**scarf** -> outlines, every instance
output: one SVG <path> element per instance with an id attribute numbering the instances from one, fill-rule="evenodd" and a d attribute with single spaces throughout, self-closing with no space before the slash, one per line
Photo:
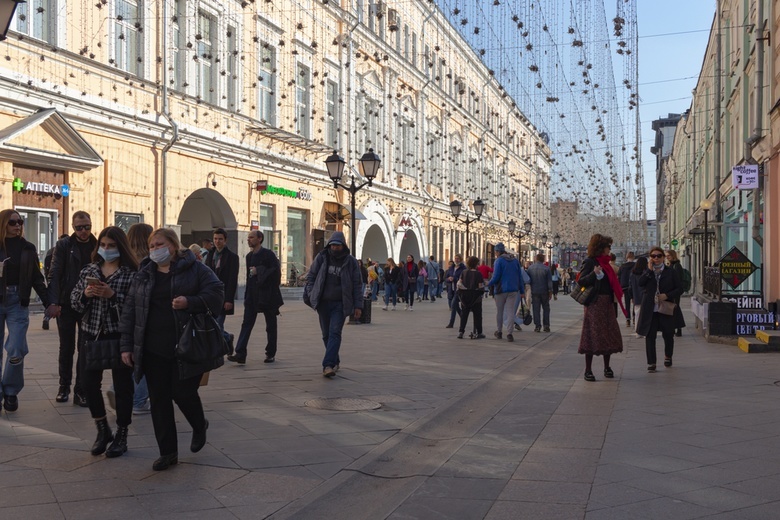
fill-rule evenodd
<path id="1" fill-rule="evenodd" d="M 623 313 L 627 318 L 629 315 L 624 306 L 623 301 L 623 292 L 620 283 L 614 270 L 610 262 L 611 259 L 609 255 L 604 255 L 598 256 L 595 259 L 602 268 L 608 279 L 611 287 Z"/>

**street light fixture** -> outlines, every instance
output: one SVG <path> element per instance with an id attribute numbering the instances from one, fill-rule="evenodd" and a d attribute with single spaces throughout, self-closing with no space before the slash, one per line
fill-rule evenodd
<path id="1" fill-rule="evenodd" d="M 10 28 L 16 8 L 21 3 L 25 3 L 25 0 L 0 0 L 0 41 L 5 40 L 7 33 Z"/>
<path id="2" fill-rule="evenodd" d="M 523 229 L 516 233 L 515 232 L 517 225 L 514 220 L 510 220 L 508 224 L 508 229 L 511 237 L 518 239 L 518 257 L 522 259 L 522 238 L 528 235 L 530 233 L 533 223 L 528 219 L 526 219 L 523 224 Z"/>
<path id="3" fill-rule="evenodd" d="M 556 233 L 553 238 L 553 246 L 557 249 L 560 243 L 561 243 L 561 239 L 560 234 Z M 550 263 L 552 264 L 553 261 L 552 256 L 552 250 L 551 248 L 550 257 Z M 560 258 L 560 251 L 559 253 L 558 252 Z M 559 261 L 560 263 L 560 259 L 559 257 Z"/>
<path id="4" fill-rule="evenodd" d="M 704 213 L 704 240 L 703 263 L 703 267 L 709 267 L 708 251 L 709 247 L 708 232 L 708 213 L 712 206 L 712 202 L 707 199 L 701 200 L 700 206 Z"/>
<path id="5" fill-rule="evenodd" d="M 469 255 L 470 238 L 469 235 L 469 228 L 470 224 L 479 220 L 483 214 L 486 204 L 481 199 L 477 199 L 472 202 L 476 218 L 471 218 L 467 217 L 462 220 L 466 226 L 466 248 L 465 255 L 467 259 Z M 453 200 L 450 204 L 451 212 L 456 221 L 460 221 L 459 217 L 462 209 L 462 203 L 457 200 Z"/>
<path id="6" fill-rule="evenodd" d="M 371 187 L 373 181 L 377 175 L 381 161 L 380 157 L 371 148 L 359 159 L 359 165 L 361 173 L 367 180 L 360 184 L 355 184 L 355 176 L 351 174 L 351 180 L 349 185 L 345 185 L 340 182 L 342 178 L 346 164 L 343 158 L 339 156 L 338 151 L 334 150 L 333 154 L 328 157 L 325 162 L 329 177 L 333 182 L 335 188 L 341 187 L 350 193 L 351 222 L 351 254 L 357 257 L 356 246 L 356 237 L 355 194 L 367 185 Z"/>

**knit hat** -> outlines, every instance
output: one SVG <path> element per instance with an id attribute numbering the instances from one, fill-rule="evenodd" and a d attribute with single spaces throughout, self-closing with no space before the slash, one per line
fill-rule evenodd
<path id="1" fill-rule="evenodd" d="M 504 253 L 506 251 L 505 247 L 503 243 L 499 242 L 494 246 L 494 250 L 500 253 Z"/>

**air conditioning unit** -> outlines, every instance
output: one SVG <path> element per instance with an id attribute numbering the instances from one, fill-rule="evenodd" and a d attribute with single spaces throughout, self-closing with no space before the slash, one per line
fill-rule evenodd
<path id="1" fill-rule="evenodd" d="M 391 31 L 397 31 L 399 28 L 399 18 L 398 11 L 394 9 L 388 9 L 388 29 Z"/>

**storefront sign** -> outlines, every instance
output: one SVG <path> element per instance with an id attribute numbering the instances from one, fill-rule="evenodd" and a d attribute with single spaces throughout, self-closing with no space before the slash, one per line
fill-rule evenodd
<path id="1" fill-rule="evenodd" d="M 732 167 L 732 184 L 734 189 L 757 189 L 759 186 L 759 165 L 755 164 L 745 164 Z"/>
<path id="2" fill-rule="evenodd" d="M 67 197 L 69 194 L 69 185 L 61 185 L 51 184 L 43 182 L 25 181 L 18 177 L 13 180 L 12 186 L 15 191 L 20 192 L 25 191 L 56 195 Z"/>
<path id="3" fill-rule="evenodd" d="M 737 310 L 735 317 L 736 335 L 753 335 L 758 330 L 773 329 L 775 322 L 775 313 L 763 310 Z"/>
<path id="4" fill-rule="evenodd" d="M 298 191 L 295 191 L 284 188 L 267 185 L 267 189 L 261 192 L 262 195 L 269 194 L 273 194 L 296 199 L 307 201 L 312 201 L 312 195 L 309 191 L 304 188 L 298 188 Z"/>
<path id="5" fill-rule="evenodd" d="M 721 302 L 735 303 L 738 310 L 748 310 L 763 309 L 763 296 L 756 294 L 730 294 L 721 298 Z"/>
<path id="6" fill-rule="evenodd" d="M 741 284 L 758 269 L 735 245 L 717 262 L 719 266 L 722 279 L 733 288 L 737 288 Z"/>

